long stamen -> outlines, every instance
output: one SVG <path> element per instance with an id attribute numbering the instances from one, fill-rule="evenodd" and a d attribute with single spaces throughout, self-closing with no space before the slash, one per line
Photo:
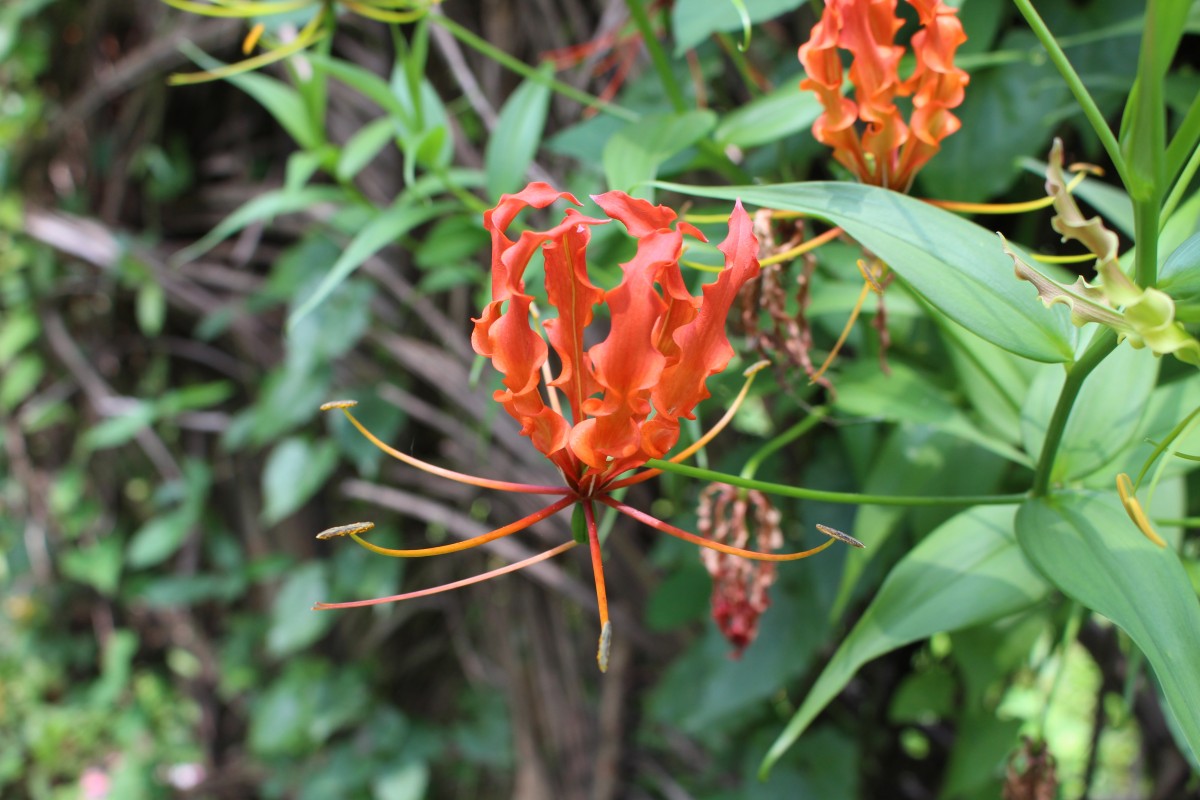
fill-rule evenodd
<path id="1" fill-rule="evenodd" d="M 756 560 L 778 562 L 799 560 L 820 552 L 830 546 L 838 539 L 859 547 L 864 547 L 861 543 L 844 534 L 840 537 L 834 537 L 820 526 L 819 530 L 831 536 L 829 540 L 817 547 L 797 553 L 778 554 L 747 550 L 712 541 L 683 530 L 605 495 L 597 498 L 601 502 L 634 519 L 660 531 L 684 540 L 696 545 L 727 554 Z"/>
<path id="2" fill-rule="evenodd" d="M 745 370 L 743 374 L 747 379 L 727 411 L 717 423 L 692 444 L 666 460 L 672 463 L 678 463 L 696 453 L 718 435 L 731 421 L 746 398 L 758 372 L 769 366 L 770 362 L 764 360 L 755 363 Z M 647 480 L 662 473 L 661 469 L 649 469 L 610 484 L 609 490 L 612 491 Z"/>
<path id="3" fill-rule="evenodd" d="M 810 377 L 809 384 L 811 385 L 817 382 L 833 363 L 845 342 L 859 315 L 866 299 L 872 290 L 878 283 L 869 278 L 864 283 L 856 302 L 842 331 L 823 363 Z M 861 260 L 858 261 L 859 267 L 866 277 L 870 274 L 865 269 Z"/>
<path id="4" fill-rule="evenodd" d="M 312 19 L 298 34 L 295 39 L 288 43 L 254 57 L 206 71 L 170 75 L 167 80 L 170 85 L 184 85 L 210 81 L 234 76 L 279 61 L 303 50 L 328 34 L 327 30 L 322 30 L 322 23 L 326 15 L 325 11 L 319 11 Z M 174 4 L 181 9 L 185 6 Z"/>
<path id="5" fill-rule="evenodd" d="M 313 610 L 322 610 L 364 607 L 418 598 L 440 593 L 482 582 L 546 560 L 577 546 L 577 542 L 571 540 L 542 553 L 512 564 L 470 578 L 439 586 L 407 593 L 386 597 L 339 603 L 327 603 L 319 602 L 314 604 Z"/>
<path id="6" fill-rule="evenodd" d="M 974 203 L 943 200 L 925 200 L 926 203 L 948 210 L 963 213 L 1014 214 L 1023 213 L 1049 207 L 1054 202 L 1054 196 L 1034 200 L 1007 204 Z M 1079 171 L 1070 181 L 1065 189 L 1070 192 L 1082 182 L 1087 175 L 1087 171 Z"/>
<path id="7" fill-rule="evenodd" d="M 608 613 L 608 607 L 599 534 L 591 501 L 585 500 L 582 504 L 587 525 L 601 627 L 597 656 L 600 672 L 607 672 L 612 633 Z"/>
<path id="8" fill-rule="evenodd" d="M 792 260 L 823 245 L 839 236 L 842 232 L 841 227 L 835 227 L 802 243 L 793 248 L 760 260 L 760 266 L 767 266 Z"/>
<path id="9" fill-rule="evenodd" d="M 1166 547 L 1166 543 L 1154 528 L 1145 514 L 1139 501 L 1134 493 L 1133 485 L 1128 475 L 1123 472 L 1117 475 L 1116 484 L 1120 499 L 1130 519 L 1149 540 L 1160 547 Z"/>
<path id="10" fill-rule="evenodd" d="M 368 430 L 348 409 L 356 405 L 357 401 L 336 401 L 322 404 L 321 411 L 340 409 L 355 427 L 378 448 L 395 458 L 422 471 L 458 482 L 483 488 L 520 493 L 561 495 L 570 493 L 569 488 L 541 485 L 536 485 L 496 480 L 473 476 L 433 465 L 397 450 L 384 443 Z"/>
<path id="11" fill-rule="evenodd" d="M 331 529 L 320 534 L 316 538 L 325 539 L 348 534 L 353 540 L 366 549 L 379 554 L 392 557 L 414 558 L 434 556 L 466 550 L 521 531 L 569 506 L 576 500 L 572 497 L 564 497 L 549 506 L 510 524 L 481 535 L 446 545 L 415 549 L 391 549 L 378 546 L 361 538 L 358 534 L 364 532 L 363 526 L 342 526 L 351 530 Z"/>

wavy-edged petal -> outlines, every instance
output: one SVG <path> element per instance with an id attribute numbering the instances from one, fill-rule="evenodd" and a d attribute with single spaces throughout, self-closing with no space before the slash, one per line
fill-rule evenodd
<path id="1" fill-rule="evenodd" d="M 654 404 L 660 418 L 691 417 L 697 403 L 709 396 L 705 384 L 708 378 L 726 367 L 733 354 L 725 332 L 726 317 L 741 287 L 759 273 L 757 254 L 758 244 L 753 232 L 750 218 L 738 200 L 730 217 L 728 235 L 719 247 L 725 258 L 726 267 L 716 281 L 703 287 L 703 298 L 696 318 L 676 331 L 674 339 L 679 349 L 678 355 L 665 369 L 653 392 Z"/>
<path id="2" fill-rule="evenodd" d="M 561 361 L 561 372 L 550 384 L 563 392 L 571 409 L 573 423 L 579 424 L 584 418 L 583 401 L 602 390 L 585 350 L 584 333 L 593 318 L 593 308 L 604 301 L 605 292 L 590 282 L 587 272 L 587 247 L 590 237 L 590 225 L 603 223 L 578 215 L 573 209 L 568 211 L 567 222 L 560 235 L 547 242 L 543 248 L 545 263 L 545 284 L 549 302 L 558 312 L 557 318 L 547 320 L 544 325 L 549 340 Z"/>

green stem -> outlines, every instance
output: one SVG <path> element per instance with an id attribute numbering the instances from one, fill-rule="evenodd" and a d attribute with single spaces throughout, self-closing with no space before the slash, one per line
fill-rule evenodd
<path id="1" fill-rule="evenodd" d="M 1086 378 L 1117 345 L 1116 334 L 1110 328 L 1101 328 L 1082 357 L 1070 368 L 1048 426 L 1035 472 L 1032 490 L 1033 497 L 1042 497 L 1048 493 L 1052 469 L 1072 407 Z"/>
<path id="2" fill-rule="evenodd" d="M 1057 41 L 1033 6 L 1031 0 L 1013 0 L 1068 85 L 1100 140 L 1119 175 L 1126 186 L 1131 185 L 1126 164 L 1115 136 L 1079 76 L 1070 63 Z"/>
<path id="3" fill-rule="evenodd" d="M 1165 527 L 1178 527 L 1195 528 L 1200 527 L 1200 517 L 1184 517 L 1182 518 L 1156 518 L 1153 520 L 1154 524 Z"/>
<path id="4" fill-rule="evenodd" d="M 682 113 L 688 110 L 688 103 L 672 69 L 670 61 L 654 31 L 648 14 L 641 0 L 626 0 L 626 4 L 637 29 L 641 35 L 667 96 L 676 112 Z"/>
<path id="5" fill-rule="evenodd" d="M 1192 181 L 1200 167 L 1200 147 L 1196 147 L 1183 168 L 1163 205 L 1160 217 L 1160 232 L 1167 223 L 1178 205 L 1186 194 Z"/>
<path id="6" fill-rule="evenodd" d="M 640 118 L 636 112 L 603 100 L 556 79 L 506 53 L 457 23 L 440 13 L 434 13 L 429 16 L 432 22 L 441 26 L 463 43 L 505 67 L 529 79 L 542 84 L 559 93 L 583 105 L 627 122 L 635 122 Z"/>
<path id="7" fill-rule="evenodd" d="M 1190 152 L 1192 161 L 1196 158 L 1197 144 L 1200 140 L 1200 93 L 1194 99 L 1185 116 L 1168 145 L 1165 155 L 1165 169 L 1168 180 L 1174 179 L 1183 165 Z"/>
<path id="8" fill-rule="evenodd" d="M 802 436 L 814 427 L 827 416 L 828 411 L 820 406 L 812 410 L 808 416 L 768 442 L 747 460 L 740 474 L 742 478 L 752 479 L 764 460 L 781 448 Z"/>
<path id="9" fill-rule="evenodd" d="M 1157 281 L 1158 238 L 1159 230 L 1161 193 L 1154 192 L 1150 198 L 1140 201 L 1134 201 L 1135 253 L 1135 280 L 1143 288 L 1154 287 Z"/>
<path id="10" fill-rule="evenodd" d="M 1146 461 L 1133 484 L 1135 492 L 1147 473 L 1157 460 L 1166 450 L 1184 431 L 1200 411 L 1200 407 L 1197 407 L 1175 426 L 1162 441 L 1158 443 Z"/>
<path id="11" fill-rule="evenodd" d="M 746 55 L 727 33 L 718 32 L 716 36 L 720 45 L 732 62 L 752 98 L 760 97 L 763 93 L 755 79 L 752 68 Z"/>
<path id="12" fill-rule="evenodd" d="M 783 484 L 761 481 L 657 459 L 649 459 L 646 463 L 647 467 L 711 482 L 718 482 L 741 488 L 754 489 L 765 493 L 802 499 L 845 504 L 917 507 L 970 506 L 983 505 L 1008 505 L 1022 502 L 1028 498 L 1027 494 L 942 496 L 877 495 L 809 489 Z"/>

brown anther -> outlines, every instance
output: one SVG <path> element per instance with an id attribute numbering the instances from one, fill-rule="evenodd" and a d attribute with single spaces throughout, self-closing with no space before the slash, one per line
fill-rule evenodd
<path id="1" fill-rule="evenodd" d="M 359 534 L 373 529 L 376 525 L 372 522 L 358 522 L 329 528 L 317 534 L 316 538 L 320 540 L 325 540 L 353 534 Z"/>
<path id="2" fill-rule="evenodd" d="M 853 537 L 837 529 L 821 524 L 815 524 L 817 530 L 826 535 L 839 540 L 849 545 L 859 548 L 865 548 L 865 544 Z"/>

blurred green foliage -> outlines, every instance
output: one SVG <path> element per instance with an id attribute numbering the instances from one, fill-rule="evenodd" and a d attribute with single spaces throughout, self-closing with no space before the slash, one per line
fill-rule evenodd
<path id="1" fill-rule="evenodd" d="M 318 421 L 321 402 L 353 396 L 365 423 L 386 442 L 472 472 L 542 474 L 487 397 L 499 382 L 476 365 L 465 338 L 488 280 L 480 213 L 530 178 L 550 176 L 579 196 L 617 188 L 682 205 L 656 178 L 719 196 L 732 183 L 811 202 L 774 184 L 845 176 L 809 133 L 820 107 L 799 92 L 795 47 L 807 37 L 816 12 L 796 0 L 748 3 L 754 36 L 743 53 L 735 4 L 680 1 L 650 19 L 674 58 L 660 71 L 636 59 L 643 43 L 630 21 L 583 55 L 635 63 L 608 104 L 578 96 L 605 83 L 533 55 L 597 35 L 559 20 L 530 42 L 447 1 L 444 16 L 389 27 L 359 20 L 272 69 L 163 93 L 167 72 L 221 64 L 197 45 L 166 48 L 127 87 L 95 86 L 96 63 L 126 64 L 187 18 L 148 0 L 86 16 L 74 0 L 16 0 L 0 8 L 0 577 L 0 796 L 75 799 L 92 780 L 114 798 L 261 796 L 266 798 L 585 797 L 612 772 L 609 797 L 791 798 L 884 797 L 997 798 L 1022 734 L 1045 737 L 1058 761 L 1063 798 L 1195 790 L 1195 719 L 1171 719 L 1196 671 L 1162 681 L 1159 631 L 1188 618 L 1200 569 L 1192 521 L 1161 526 L 1193 583 L 1114 556 L 1100 565 L 1129 570 L 1123 592 L 1092 578 L 1064 543 L 1076 534 L 1120 548 L 1137 533 L 1114 500 L 1113 475 L 1138 470 L 1152 449 L 1200 402 L 1200 377 L 1125 347 L 1100 366 L 1065 437 L 1055 484 L 1100 494 L 1061 541 L 1036 538 L 1069 517 L 1070 503 L 1025 508 L 1054 520 L 1022 529 L 1012 506 L 966 510 L 779 500 L 790 547 L 816 522 L 855 532 L 871 549 L 781 566 L 757 642 L 737 661 L 708 616 L 710 582 L 692 547 L 623 528 L 613 534 L 627 666 L 606 684 L 592 670 L 592 621 L 569 587 L 588 585 L 587 565 L 567 563 L 545 585 L 510 581 L 432 604 L 312 613 L 312 602 L 381 596 L 473 575 L 498 556 L 460 556 L 417 566 L 311 540 L 323 527 L 376 512 L 378 541 L 441 541 L 516 519 L 513 500 L 437 487 L 397 468 L 341 421 Z M 825 391 L 776 343 L 776 380 L 761 379 L 733 428 L 703 453 L 701 465 L 736 475 L 756 449 L 824 401 L 837 419 L 767 460 L 757 477 L 807 488 L 892 495 L 985 495 L 1028 490 L 1065 370 L 1013 355 L 1017 338 L 1055 350 L 1027 318 L 1067 332 L 1015 278 L 1003 314 L 997 297 L 1012 273 L 985 275 L 960 317 L 937 307 L 957 290 L 945 276 L 986 262 L 982 235 L 963 253 L 913 247 L 883 301 L 869 300 Z M 1105 161 L 1104 147 L 1027 25 L 1002 3 L 964 0 L 968 86 L 962 128 L 919 176 L 914 195 L 967 201 L 1029 199 L 1042 191 L 1024 165 L 1062 135 L 1080 158 Z M 1137 74 L 1142 12 L 1116 0 L 1037 4 L 1105 116 L 1118 118 Z M 856 302 L 860 248 L 843 241 L 780 269 L 785 317 L 809 325 L 813 354 L 828 353 Z M 1162 238 L 1163 284 L 1190 302 L 1199 212 L 1190 188 Z M 1159 476 L 1150 514 L 1175 519 L 1195 512 L 1193 462 L 1172 458 Z M 1183 50 L 1163 81 L 1169 131 L 1187 130 L 1198 86 L 1195 60 Z M 679 526 L 695 530 L 696 482 L 669 474 L 638 499 Z M 590 251 L 596 283 L 611 288 L 632 245 L 615 230 L 597 229 Z M 1056 247 L 1048 212 L 982 222 L 1032 250 Z M 885 256 L 890 217 L 847 213 L 858 188 L 836 187 L 829 205 Z M 1115 182 L 1081 195 L 1128 238 L 1135 236 L 1128 197 Z M 732 398 L 761 338 L 742 336 L 740 361 L 711 381 L 710 419 Z M 77 139 L 53 128 L 72 100 L 102 87 L 117 99 L 78 123 Z M 1142 630 L 1141 589 L 1186 610 Z M 939 228 L 940 210 L 914 211 L 909 235 Z M 230 45 L 245 31 L 190 28 L 185 33 Z M 523 52 L 511 74 L 497 67 L 508 45 Z M 586 21 L 599 25 L 599 3 L 572 3 Z M 1187 455 L 1200 450 L 1192 430 L 1172 446 Z M 779 758 L 766 782 L 756 778 L 766 752 Z M 778 746 L 789 720 L 798 747 Z M 1081 587 L 1056 572 L 1079 566 Z"/>

